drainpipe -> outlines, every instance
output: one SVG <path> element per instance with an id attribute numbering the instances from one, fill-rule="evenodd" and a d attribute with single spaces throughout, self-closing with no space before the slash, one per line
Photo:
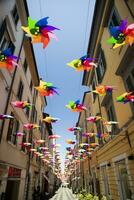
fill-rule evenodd
<path id="1" fill-rule="evenodd" d="M 15 68 L 11 82 L 7 98 L 7 102 L 4 110 L 4 114 L 7 114 L 8 107 L 9 105 L 12 92 L 13 86 L 14 83 L 17 70 L 17 66 L 15 66 Z M 17 60 L 17 64 L 19 62 L 20 56 L 22 50 L 23 44 L 25 37 L 24 32 L 23 34 L 22 43 L 21 44 L 18 56 Z M 5 120 L 3 120 L 1 128 L 0 140 L 0 144 L 1 142 L 4 128 Z"/>

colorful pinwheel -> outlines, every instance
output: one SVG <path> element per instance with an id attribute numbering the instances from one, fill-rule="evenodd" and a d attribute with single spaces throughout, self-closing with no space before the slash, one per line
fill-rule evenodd
<path id="1" fill-rule="evenodd" d="M 69 140 L 70 139 L 66 140 L 67 145 L 68 144 L 73 144 L 71 145 L 75 144 L 75 141 Z"/>
<path id="2" fill-rule="evenodd" d="M 61 30 L 53 26 L 48 25 L 48 18 L 50 17 L 45 17 L 45 18 L 38 20 L 40 21 L 32 20 L 29 16 L 28 19 L 28 27 L 26 27 L 22 26 L 22 28 L 28 35 L 28 36 L 32 38 L 32 43 L 43 43 L 43 48 L 45 48 L 49 43 L 51 38 L 54 38 L 57 42 L 58 40 L 58 39 L 54 33 L 52 32 L 55 30 Z"/>
<path id="3" fill-rule="evenodd" d="M 76 59 L 74 60 L 69 63 L 67 63 L 67 65 L 74 68 L 75 69 L 77 70 L 75 71 L 85 71 L 83 70 L 87 71 L 91 70 L 93 67 L 97 67 L 97 63 L 96 65 L 95 60 L 97 59 L 93 58 L 89 58 L 87 55 L 82 57 L 78 59 Z"/>
<path id="4" fill-rule="evenodd" d="M 73 112 L 81 112 L 87 109 L 86 108 L 83 104 L 80 104 L 80 100 L 76 100 L 78 101 L 70 101 L 68 105 L 65 106 L 68 108 Z"/>
<path id="5" fill-rule="evenodd" d="M 99 94 L 101 96 L 103 96 L 107 94 L 111 94 L 114 88 L 115 87 L 111 86 L 100 85 L 96 87 L 96 90 L 94 90 L 91 92 Z"/>
<path id="6" fill-rule="evenodd" d="M 48 123 L 54 123 L 60 120 L 59 118 L 54 118 L 50 116 L 43 118 L 42 121 Z"/>
<path id="7" fill-rule="evenodd" d="M 14 117 L 10 115 L 0 114 L 0 120 L 7 119 L 13 119 Z"/>
<path id="8" fill-rule="evenodd" d="M 72 128 L 68 128 L 67 130 L 72 132 L 73 131 L 81 131 L 83 129 L 80 127 L 70 127 Z"/>
<path id="9" fill-rule="evenodd" d="M 27 130 L 31 130 L 34 129 L 39 128 L 39 125 L 31 123 L 27 123 L 29 124 L 24 124 L 24 128 Z"/>
<path id="10" fill-rule="evenodd" d="M 91 116 L 87 118 L 87 121 L 90 122 L 96 123 L 97 121 L 102 119 L 102 117 L 100 116 Z"/>
<path id="11" fill-rule="evenodd" d="M 35 87 L 35 90 L 36 88 L 39 92 L 41 96 L 51 96 L 55 94 L 59 94 L 58 93 L 56 90 L 57 88 L 53 86 L 53 84 L 49 82 L 45 82 L 41 80 L 40 81 L 40 85 Z"/>
<path id="12" fill-rule="evenodd" d="M 32 108 L 32 104 L 26 101 L 13 101 L 15 102 L 11 102 L 11 103 L 14 107 L 19 108 L 26 109 L 24 108 L 31 109 Z"/>
<path id="13" fill-rule="evenodd" d="M 104 121 L 103 124 L 106 125 L 115 125 L 119 123 L 116 121 Z"/>
<path id="14" fill-rule="evenodd" d="M 61 137 L 58 135 L 51 135 L 48 137 L 51 141 L 51 139 L 57 139 Z"/>
<path id="15" fill-rule="evenodd" d="M 112 37 L 109 40 L 108 38 L 108 43 L 111 44 L 115 45 L 113 47 L 113 49 L 114 49 L 123 45 L 127 44 L 132 45 L 134 42 L 134 23 L 127 26 L 128 21 L 129 20 L 126 19 L 122 20 L 119 26 L 110 27 L 110 33 Z"/>
<path id="16" fill-rule="evenodd" d="M 134 95 L 131 94 L 134 94 L 134 92 L 132 92 L 126 93 L 128 92 L 125 93 L 121 95 L 116 98 L 117 100 L 117 102 L 123 102 L 124 104 L 130 102 L 134 102 Z"/>
<path id="17" fill-rule="evenodd" d="M 0 51 L 0 68 L 7 68 L 8 71 L 11 71 L 12 70 L 14 66 L 20 66 L 18 65 L 16 60 L 18 59 L 16 56 L 12 55 L 11 50 L 10 48 L 2 51 Z"/>

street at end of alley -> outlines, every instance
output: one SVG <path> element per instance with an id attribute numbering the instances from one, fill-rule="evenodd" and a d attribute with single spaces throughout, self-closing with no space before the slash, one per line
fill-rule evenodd
<path id="1" fill-rule="evenodd" d="M 72 190 L 68 188 L 60 187 L 58 191 L 56 192 L 55 196 L 50 199 L 51 200 L 77 200 L 77 199 L 72 192 Z"/>

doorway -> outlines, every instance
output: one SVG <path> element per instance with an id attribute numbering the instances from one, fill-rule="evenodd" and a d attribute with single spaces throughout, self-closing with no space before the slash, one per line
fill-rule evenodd
<path id="1" fill-rule="evenodd" d="M 18 200 L 19 189 L 20 181 L 16 180 L 8 180 L 7 183 L 5 196 L 5 200 Z"/>

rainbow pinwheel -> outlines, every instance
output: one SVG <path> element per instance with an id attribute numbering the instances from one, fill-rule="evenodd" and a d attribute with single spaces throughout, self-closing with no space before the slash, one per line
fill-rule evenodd
<path id="1" fill-rule="evenodd" d="M 66 140 L 67 145 L 68 144 L 70 144 L 74 145 L 75 143 L 75 141 L 69 140 L 70 139 Z"/>
<path id="2" fill-rule="evenodd" d="M 0 68 L 7 68 L 8 71 L 11 71 L 12 70 L 14 66 L 20 66 L 18 65 L 16 60 L 18 59 L 16 56 L 12 55 L 11 49 L 10 48 L 2 51 L 0 51 Z"/>
<path id="3" fill-rule="evenodd" d="M 61 30 L 53 26 L 48 25 L 48 18 L 50 17 L 46 17 L 39 20 L 40 21 L 32 20 L 29 16 L 28 18 L 28 25 L 27 27 L 23 26 L 22 25 L 22 29 L 28 34 L 28 36 L 32 38 L 32 43 L 43 43 L 43 48 L 47 48 L 46 47 L 49 43 L 51 38 L 54 38 L 57 42 L 58 40 L 58 39 L 54 33 L 52 32 L 55 30 Z"/>
<path id="4" fill-rule="evenodd" d="M 31 130 L 34 129 L 39 128 L 39 125 L 31 123 L 27 123 L 29 124 L 24 124 L 24 128 L 27 130 Z"/>
<path id="5" fill-rule="evenodd" d="M 97 67 L 97 63 L 96 65 L 95 60 L 97 59 L 93 58 L 89 58 L 87 55 L 82 57 L 78 59 L 76 59 L 74 60 L 69 63 L 67 63 L 67 65 L 74 68 L 75 69 L 77 70 L 75 71 L 85 71 L 83 70 L 87 71 L 91 70 L 93 67 Z"/>
<path id="6" fill-rule="evenodd" d="M 51 135 L 48 137 L 51 141 L 51 139 L 57 139 L 61 137 L 58 135 Z"/>
<path id="7" fill-rule="evenodd" d="M 51 96 L 55 94 L 59 94 L 58 93 L 56 90 L 57 88 L 53 86 L 53 84 L 49 82 L 45 82 L 41 80 L 40 81 L 40 85 L 35 87 L 35 90 L 36 88 L 39 92 L 41 96 Z"/>
<path id="8" fill-rule="evenodd" d="M 130 102 L 134 102 L 134 95 L 131 94 L 134 94 L 134 92 L 132 92 L 126 93 L 128 92 L 125 93 L 121 95 L 116 98 L 117 100 L 117 102 L 123 102 L 124 104 Z"/>
<path id="9" fill-rule="evenodd" d="M 0 120 L 7 119 L 13 119 L 14 117 L 10 115 L 0 114 Z"/>
<path id="10" fill-rule="evenodd" d="M 96 90 L 94 90 L 91 92 L 99 94 L 101 96 L 103 96 L 107 94 L 111 94 L 114 88 L 115 87 L 111 86 L 100 85 L 96 87 Z"/>
<path id="11" fill-rule="evenodd" d="M 59 118 L 56 118 L 49 116 L 44 118 L 43 117 L 42 121 L 48 123 L 54 123 L 60 120 Z"/>
<path id="12" fill-rule="evenodd" d="M 39 139 L 41 140 L 35 140 L 36 145 L 37 144 L 41 144 L 45 143 L 45 140 Z"/>
<path id="13" fill-rule="evenodd" d="M 114 49 L 123 45 L 127 44 L 132 45 L 134 42 L 134 23 L 127 26 L 128 21 L 129 20 L 126 19 L 122 20 L 119 26 L 110 27 L 110 33 L 112 37 L 109 40 L 108 38 L 108 43 L 111 44 L 115 45 L 113 47 L 113 49 Z"/>
<path id="14" fill-rule="evenodd" d="M 96 123 L 97 121 L 102 119 L 102 117 L 100 116 L 91 116 L 87 118 L 87 121 L 90 122 Z"/>
<path id="15" fill-rule="evenodd" d="M 19 108 L 26 109 L 24 108 L 31 109 L 32 108 L 32 104 L 26 101 L 13 101 L 15 102 L 11 102 L 11 103 L 14 107 Z"/>
<path id="16" fill-rule="evenodd" d="M 72 132 L 73 131 L 81 131 L 83 129 L 80 127 L 70 127 L 72 128 L 68 128 L 67 130 Z"/>
<path id="17" fill-rule="evenodd" d="M 86 108 L 82 103 L 81 105 L 80 100 L 76 100 L 78 101 L 70 101 L 68 105 L 65 106 L 68 108 L 73 112 L 81 112 L 87 109 Z"/>

